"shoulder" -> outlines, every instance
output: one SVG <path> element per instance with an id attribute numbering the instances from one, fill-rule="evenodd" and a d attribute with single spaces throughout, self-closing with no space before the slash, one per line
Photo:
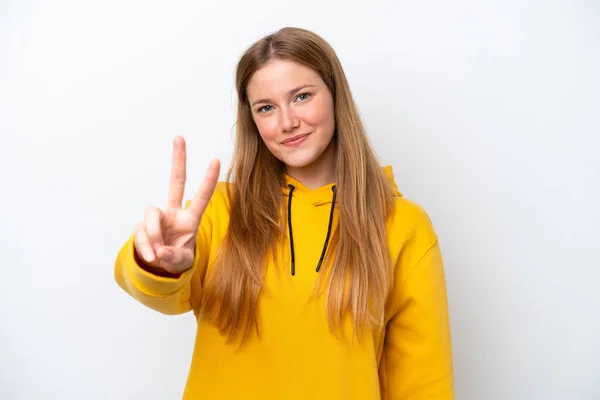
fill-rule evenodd
<path id="1" fill-rule="evenodd" d="M 395 200 L 393 210 L 387 222 L 388 242 L 393 259 L 396 263 L 402 259 L 402 264 L 412 264 L 426 253 L 433 246 L 437 243 L 438 237 L 433 223 L 428 212 L 418 203 L 404 197 L 397 197 Z"/>
<path id="2" fill-rule="evenodd" d="M 392 211 L 388 217 L 387 223 L 388 233 L 396 238 L 396 240 L 403 239 L 408 239 L 418 234 L 425 234 L 431 237 L 435 236 L 432 222 L 426 210 L 418 203 L 404 196 L 397 185 L 392 167 L 388 165 L 382 168 L 383 173 L 391 184 L 392 190 L 395 194 Z"/>
<path id="3" fill-rule="evenodd" d="M 432 220 L 428 212 L 418 202 L 399 196 L 395 198 L 393 209 L 388 219 L 388 230 L 404 236 L 411 237 L 417 234 L 425 234 L 435 236 L 435 232 Z"/>

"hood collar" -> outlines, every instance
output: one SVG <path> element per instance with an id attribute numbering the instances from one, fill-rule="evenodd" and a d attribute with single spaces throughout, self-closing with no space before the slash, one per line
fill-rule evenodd
<path id="1" fill-rule="evenodd" d="M 285 174 L 285 184 L 281 191 L 285 197 L 289 196 L 289 189 L 288 185 L 290 184 L 294 186 L 294 190 L 292 196 L 295 198 L 299 198 L 316 206 L 328 204 L 331 204 L 332 200 L 332 191 L 335 184 L 333 183 L 314 189 L 310 189 L 300 182 L 289 175 Z M 382 170 L 389 180 L 398 196 L 402 196 L 395 180 L 393 169 L 391 165 L 383 166 Z"/>
<path id="2" fill-rule="evenodd" d="M 292 193 L 292 197 L 299 198 L 316 206 L 327 204 L 331 204 L 332 200 L 332 191 L 335 183 L 328 184 L 315 189 L 311 189 L 289 175 L 285 174 L 285 185 L 282 189 L 283 194 L 287 197 L 290 191 L 288 185 L 293 185 L 294 189 Z"/>

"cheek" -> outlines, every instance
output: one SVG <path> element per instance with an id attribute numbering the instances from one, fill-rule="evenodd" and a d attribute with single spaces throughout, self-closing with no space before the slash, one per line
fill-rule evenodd
<path id="1" fill-rule="evenodd" d="M 332 124 L 335 122 L 333 103 L 331 96 L 323 96 L 318 98 L 318 101 L 314 101 L 309 109 L 307 109 L 306 122 L 314 126 L 318 126 L 322 129 L 326 129 L 328 130 L 333 128 Z"/>
<path id="2" fill-rule="evenodd" d="M 277 127 L 272 118 L 260 118 L 255 120 L 256 125 L 260 135 L 264 141 L 269 141 L 276 137 L 277 133 Z"/>
<path id="3" fill-rule="evenodd" d="M 325 134 L 332 134 L 335 128 L 335 121 L 334 110 L 332 104 L 328 102 L 325 102 L 319 106 L 313 116 L 313 120 L 315 125 L 319 125 L 323 129 Z"/>
<path id="4" fill-rule="evenodd" d="M 331 132 L 332 135 L 335 130 L 335 112 L 333 107 L 332 105 L 326 115 L 326 124 Z"/>

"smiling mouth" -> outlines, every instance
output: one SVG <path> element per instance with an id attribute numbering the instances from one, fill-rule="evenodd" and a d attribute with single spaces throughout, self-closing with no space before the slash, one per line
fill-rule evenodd
<path id="1" fill-rule="evenodd" d="M 310 135 L 310 133 L 306 133 L 306 134 L 297 135 L 291 138 L 285 140 L 280 144 L 286 145 L 297 143 L 301 141 L 309 135 Z"/>

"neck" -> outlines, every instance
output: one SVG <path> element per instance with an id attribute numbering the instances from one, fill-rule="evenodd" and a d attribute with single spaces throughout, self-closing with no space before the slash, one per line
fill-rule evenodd
<path id="1" fill-rule="evenodd" d="M 313 190 L 335 182 L 334 164 L 335 162 L 335 147 L 332 142 L 319 158 L 312 163 L 306 166 L 298 168 L 286 166 L 286 173 L 310 189 Z"/>

